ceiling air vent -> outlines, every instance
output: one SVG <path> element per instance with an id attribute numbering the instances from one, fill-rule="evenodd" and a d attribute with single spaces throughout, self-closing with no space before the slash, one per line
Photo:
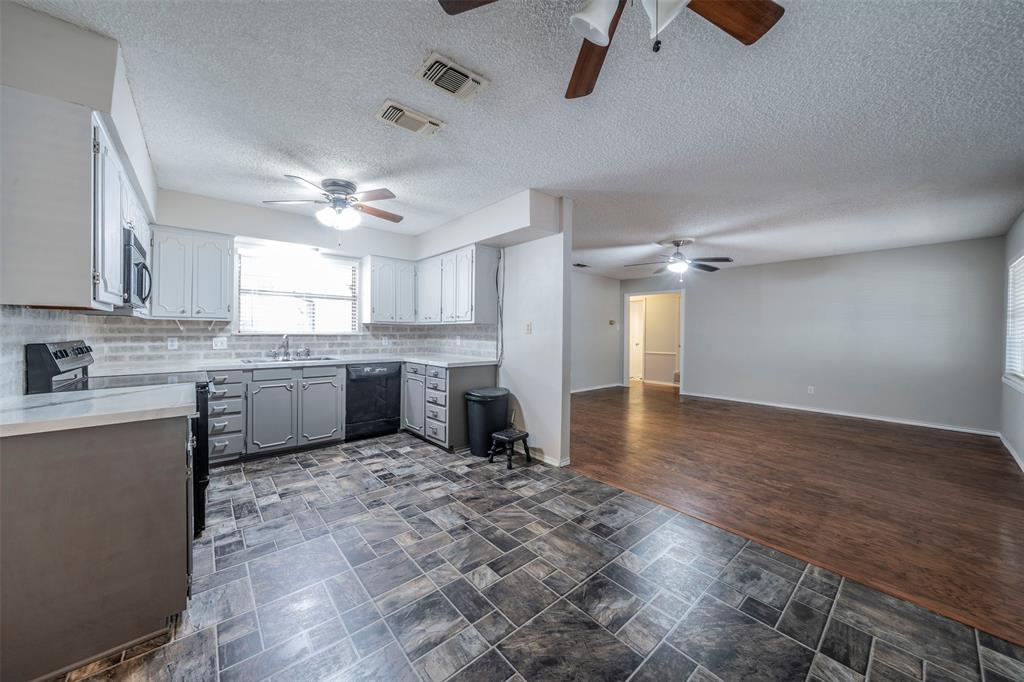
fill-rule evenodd
<path id="1" fill-rule="evenodd" d="M 423 135 L 432 135 L 443 126 L 443 122 L 420 112 L 411 109 L 391 100 L 386 100 L 378 113 L 378 117 L 389 124 Z"/>
<path id="2" fill-rule="evenodd" d="M 489 84 L 488 80 L 437 53 L 432 53 L 424 63 L 419 72 L 420 77 L 447 93 L 464 100 L 470 98 L 479 90 Z"/>

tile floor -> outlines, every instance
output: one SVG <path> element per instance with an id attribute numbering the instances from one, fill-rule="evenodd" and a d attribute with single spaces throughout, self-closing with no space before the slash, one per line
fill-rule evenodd
<path id="1" fill-rule="evenodd" d="M 209 492 L 208 530 L 195 546 L 195 593 L 170 642 L 161 641 L 91 665 L 67 679 L 156 680 L 349 680 L 414 681 L 687 680 L 694 682 L 753 680 L 984 682 L 1024 681 L 1024 649 L 571 471 L 519 462 L 513 471 L 478 458 L 451 454 L 401 434 L 215 470 Z"/>

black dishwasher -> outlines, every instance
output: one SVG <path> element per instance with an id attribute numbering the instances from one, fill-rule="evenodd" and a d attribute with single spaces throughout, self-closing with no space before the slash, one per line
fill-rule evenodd
<path id="1" fill-rule="evenodd" d="M 348 365 L 347 370 L 345 434 L 346 440 L 351 440 L 396 433 L 400 426 L 401 392 L 401 364 L 397 362 Z"/>

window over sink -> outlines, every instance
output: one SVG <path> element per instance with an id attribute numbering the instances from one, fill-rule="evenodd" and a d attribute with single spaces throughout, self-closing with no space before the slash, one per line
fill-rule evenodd
<path id="1" fill-rule="evenodd" d="M 358 332 L 357 288 L 359 261 L 327 253 L 315 248 L 282 243 L 238 243 L 237 247 L 238 297 L 238 332 L 254 334 L 348 334 Z"/>

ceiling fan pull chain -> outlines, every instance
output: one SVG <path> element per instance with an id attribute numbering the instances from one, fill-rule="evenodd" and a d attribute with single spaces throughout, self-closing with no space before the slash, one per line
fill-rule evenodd
<path id="1" fill-rule="evenodd" d="M 655 27 L 656 33 L 654 42 L 652 46 L 652 52 L 657 53 L 661 50 L 660 29 L 660 22 L 659 18 L 660 0 L 655 0 Z"/>

